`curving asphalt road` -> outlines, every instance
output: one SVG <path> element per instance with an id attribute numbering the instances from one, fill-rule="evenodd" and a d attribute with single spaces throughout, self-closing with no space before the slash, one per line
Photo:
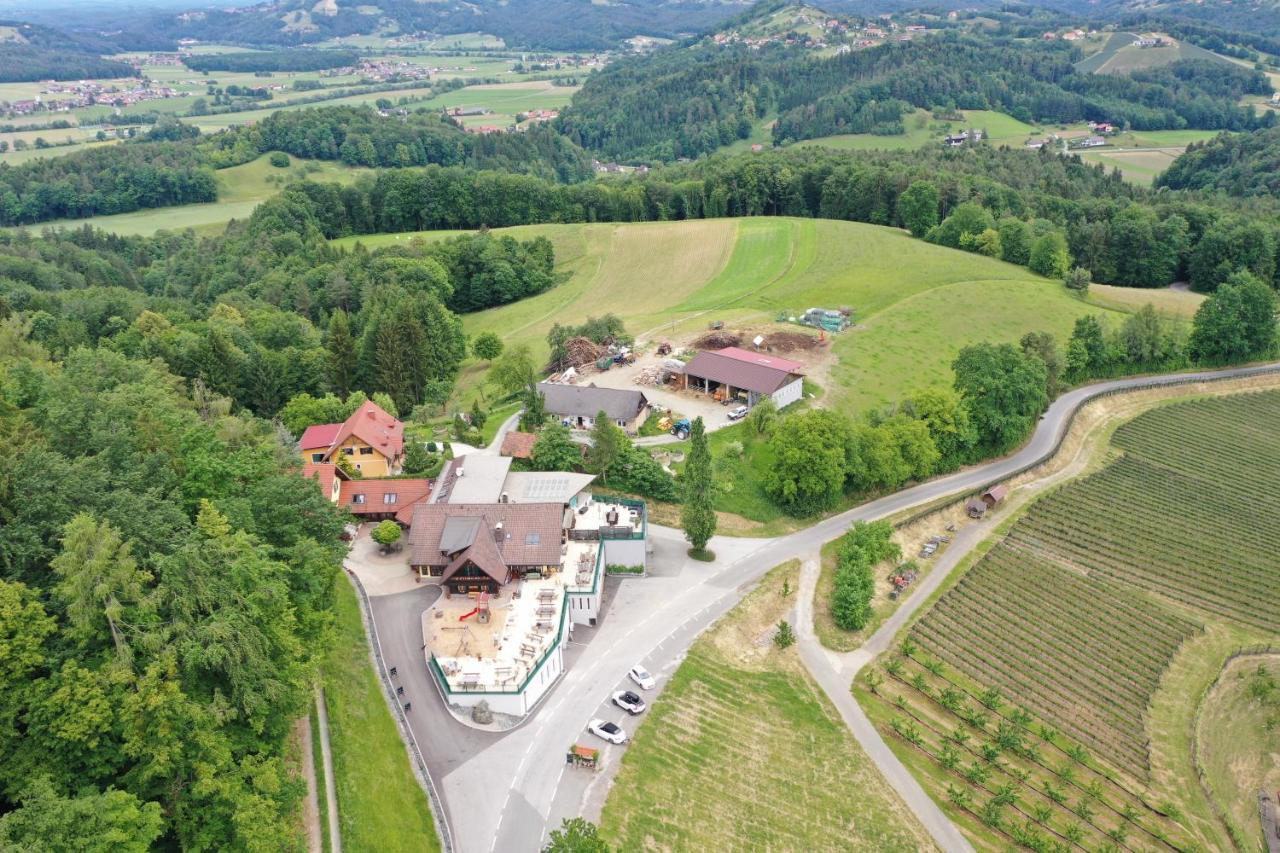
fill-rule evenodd
<path id="1" fill-rule="evenodd" d="M 1251 367 L 1109 381 L 1069 391 L 1051 405 L 1027 444 L 1012 455 L 879 498 L 784 537 L 768 540 L 715 537 L 710 546 L 719 556 L 713 565 L 688 561 L 680 531 L 651 525 L 652 571 L 648 578 L 608 582 L 600 627 L 575 631 L 562 679 L 524 726 L 503 734 L 487 734 L 460 725 L 447 714 L 427 678 L 421 654 L 420 614 L 434 596 L 426 588 L 371 600 L 390 666 L 397 664 L 415 696 L 411 724 L 444 801 L 458 849 L 464 853 L 535 851 L 563 818 L 579 815 L 597 818 L 623 747 L 604 746 L 605 768 L 597 773 L 565 767 L 563 756 L 569 744 L 591 737 L 583 732 L 589 719 L 602 716 L 628 726 L 622 712 L 608 704 L 610 694 L 624 685 L 624 672 L 638 661 L 659 677 L 655 696 L 697 635 L 739 601 L 750 585 L 783 560 L 813 554 L 857 520 L 874 520 L 988 486 L 1043 460 L 1055 451 L 1078 408 L 1093 398 L 1125 390 L 1252 376 L 1280 371 L 1280 363 Z M 917 814 L 942 849 L 955 849 L 956 829 L 940 812 L 915 801 Z M 895 786 L 904 781 L 879 749 L 867 751 Z M 936 571 L 927 579 L 940 584 L 947 571 Z M 918 589 L 912 600 L 928 598 Z"/>

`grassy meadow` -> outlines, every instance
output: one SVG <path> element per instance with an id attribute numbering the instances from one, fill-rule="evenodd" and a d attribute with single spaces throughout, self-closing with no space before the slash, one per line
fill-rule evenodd
<path id="1" fill-rule="evenodd" d="M 50 222 L 47 226 L 72 228 L 87 224 L 122 236 L 149 235 L 161 230 L 177 230 L 192 228 L 201 233 L 219 233 L 230 220 L 247 218 L 258 204 L 278 193 L 289 181 L 304 178 L 329 182 L 348 183 L 369 170 L 350 167 L 336 161 L 315 161 L 292 157 L 288 168 L 271 167 L 266 154 L 250 162 L 216 172 L 219 201 L 143 210 L 128 213 Z"/>
<path id="2" fill-rule="evenodd" d="M 917 241 L 899 230 L 851 222 L 779 218 L 683 222 L 529 226 L 501 231 L 521 238 L 541 234 L 553 241 L 564 283 L 536 297 L 463 317 L 468 334 L 494 330 L 511 343 L 528 343 L 539 359 L 547 354 L 545 335 L 553 323 L 569 324 L 610 310 L 623 318 L 632 334 L 651 339 L 689 335 L 714 319 L 742 327 L 771 323 L 780 315 L 793 316 L 812 306 L 852 306 L 857 328 L 833 337 L 837 361 L 827 393 L 828 403 L 858 411 L 892 402 L 926 386 L 951 383 L 949 363 L 962 346 L 981 340 L 1016 341 L 1028 331 L 1045 329 L 1065 338 L 1076 318 L 1086 313 L 1115 314 L 1141 306 L 1142 295 L 1094 305 L 1069 296 L 1061 286 L 1018 266 Z M 343 239 L 338 244 L 392 245 L 415 237 L 405 234 Z M 420 236 L 434 240 L 449 233 L 431 232 Z"/>
<path id="3" fill-rule="evenodd" d="M 336 635 L 334 648 L 321 666 L 328 710 L 341 835 L 344 848 L 357 851 L 429 851 L 440 850 L 428 801 L 420 788 L 371 663 L 356 594 L 344 576 L 336 580 Z"/>
<path id="4" fill-rule="evenodd" d="M 823 147 L 839 150 L 855 151 L 881 149 L 896 150 L 916 149 L 935 144 L 941 145 L 945 134 L 966 129 L 981 129 L 986 131 L 990 144 L 998 145 L 1022 146 L 1028 138 L 1037 132 L 1036 128 L 1003 113 L 987 110 L 964 110 L 965 121 L 935 122 L 928 110 L 917 110 L 914 114 L 903 118 L 907 133 L 891 136 L 868 134 L 843 134 L 807 140 L 796 144 L 805 147 Z"/>
<path id="5" fill-rule="evenodd" d="M 696 642 L 662 694 L 643 717 L 626 752 L 601 816 L 601 835 L 618 849 L 731 850 L 841 849 L 886 851 L 934 849 L 927 835 L 893 793 L 854 740 L 835 709 L 803 667 L 796 649 L 778 650 L 770 640 L 772 630 L 793 606 L 800 562 L 793 560 L 773 570 L 740 604 Z M 791 593 L 782 595 L 785 580 Z"/>

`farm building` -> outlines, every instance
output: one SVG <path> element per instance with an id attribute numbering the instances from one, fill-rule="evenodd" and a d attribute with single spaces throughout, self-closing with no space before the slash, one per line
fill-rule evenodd
<path id="1" fill-rule="evenodd" d="M 546 412 L 554 416 L 572 428 L 589 429 L 593 426 L 598 413 L 603 411 L 613 423 L 629 433 L 637 432 L 646 419 L 649 409 L 649 401 L 642 392 L 636 390 L 601 388 L 591 385 L 584 386 L 555 384 L 543 381 L 537 386 L 544 399 Z"/>
<path id="2" fill-rule="evenodd" d="M 799 400 L 803 397 L 803 364 L 763 353 L 753 352 L 735 347 L 727 347 L 714 352 L 706 351 L 699 353 L 685 365 L 681 382 L 684 388 L 702 391 L 722 399 L 745 395 L 748 406 L 753 406 L 765 397 L 771 398 L 779 409 Z"/>

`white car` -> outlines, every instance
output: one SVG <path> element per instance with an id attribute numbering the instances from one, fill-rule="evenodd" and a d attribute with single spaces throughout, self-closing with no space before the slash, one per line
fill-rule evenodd
<path id="1" fill-rule="evenodd" d="M 616 745 L 623 745 L 627 740 L 627 736 L 624 730 L 615 723 L 599 719 L 593 719 L 588 725 L 588 731 L 605 740 Z"/>
<path id="2" fill-rule="evenodd" d="M 730 421 L 736 421 L 746 417 L 749 412 L 749 408 L 746 406 L 738 406 L 730 411 L 727 416 Z"/>
<path id="3" fill-rule="evenodd" d="M 632 667 L 628 674 L 629 678 L 636 684 L 643 689 L 649 690 L 655 687 L 656 681 L 652 675 L 640 665 Z"/>
<path id="4" fill-rule="evenodd" d="M 612 696 L 612 702 L 618 707 L 626 711 L 632 715 L 637 715 L 641 713 L 646 709 L 646 705 L 639 695 L 629 690 L 615 692 Z"/>

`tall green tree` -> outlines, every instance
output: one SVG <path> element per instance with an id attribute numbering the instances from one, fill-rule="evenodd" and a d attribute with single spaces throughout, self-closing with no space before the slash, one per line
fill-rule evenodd
<path id="1" fill-rule="evenodd" d="M 110 524 L 98 523 L 91 515 L 81 513 L 64 527 L 61 553 L 52 561 L 52 566 L 59 579 L 54 591 L 65 606 L 70 629 L 66 634 L 88 649 L 110 640 L 120 660 L 129 660 L 132 656 L 127 632 L 138 627 L 136 622 L 151 575 L 138 567 L 130 546 Z"/>
<path id="2" fill-rule="evenodd" d="M 607 484 L 609 475 L 620 459 L 625 449 L 624 445 L 629 443 L 620 429 L 612 422 L 604 411 L 598 411 L 591 432 L 591 443 L 588 449 L 587 458 L 590 469 L 601 477 L 603 483 Z"/>
<path id="3" fill-rule="evenodd" d="M 768 441 L 773 464 L 763 478 L 764 488 L 771 498 L 787 511 L 797 515 L 810 515 L 828 509 L 839 499 L 844 489 L 853 439 L 849 422 L 842 416 L 831 411 L 815 410 L 791 415 L 780 420 Z"/>
<path id="4" fill-rule="evenodd" d="M 1038 357 L 1026 355 L 1008 344 L 981 343 L 964 347 L 953 362 L 954 384 L 969 411 L 981 445 L 992 452 L 1002 452 L 1010 449 L 1026 437 L 1049 402 L 1047 390 L 1047 372 L 1044 364 Z"/>
<path id="5" fill-rule="evenodd" d="M 325 344 L 327 354 L 328 382 L 330 388 L 339 396 L 345 397 L 354 389 L 357 379 L 359 360 L 356 342 L 351 329 L 349 316 L 345 310 L 336 310 L 331 317 Z"/>
<path id="6" fill-rule="evenodd" d="M 532 447 L 530 460 L 533 468 L 539 471 L 574 471 L 582 465 L 583 457 L 581 446 L 573 442 L 568 428 L 560 424 L 551 424 L 544 427 L 539 433 Z"/>
<path id="7" fill-rule="evenodd" d="M 1188 346 L 1192 357 L 1205 361 L 1225 363 L 1270 355 L 1274 352 L 1277 340 L 1276 323 L 1276 292 L 1250 272 L 1236 272 L 1202 303 L 1195 316 Z"/>
<path id="8" fill-rule="evenodd" d="M 697 416 L 692 422 L 690 436 L 690 449 L 681 478 L 682 492 L 681 521 L 686 537 L 694 552 L 704 552 L 707 543 L 714 534 L 717 522 L 714 506 L 714 484 L 712 470 L 712 458 L 702 418 Z"/>
<path id="9" fill-rule="evenodd" d="M 0 818 L 0 849 L 11 850 L 83 851 L 87 853 L 146 853 L 163 833 L 164 821 L 160 805 L 154 802 L 141 802 L 132 794 L 118 789 L 90 793 L 74 797 L 61 797 L 47 777 L 37 777 L 19 794 L 20 807 Z"/>
<path id="10" fill-rule="evenodd" d="M 940 200 L 936 185 L 927 181 L 914 181 L 899 197 L 897 203 L 897 214 L 899 222 L 915 237 L 923 237 L 937 224 Z"/>
<path id="11" fill-rule="evenodd" d="M 1032 271 L 1049 278 L 1058 279 L 1064 278 L 1071 266 L 1071 255 L 1065 238 L 1059 231 L 1053 231 L 1036 239 L 1032 246 L 1028 266 Z"/>

